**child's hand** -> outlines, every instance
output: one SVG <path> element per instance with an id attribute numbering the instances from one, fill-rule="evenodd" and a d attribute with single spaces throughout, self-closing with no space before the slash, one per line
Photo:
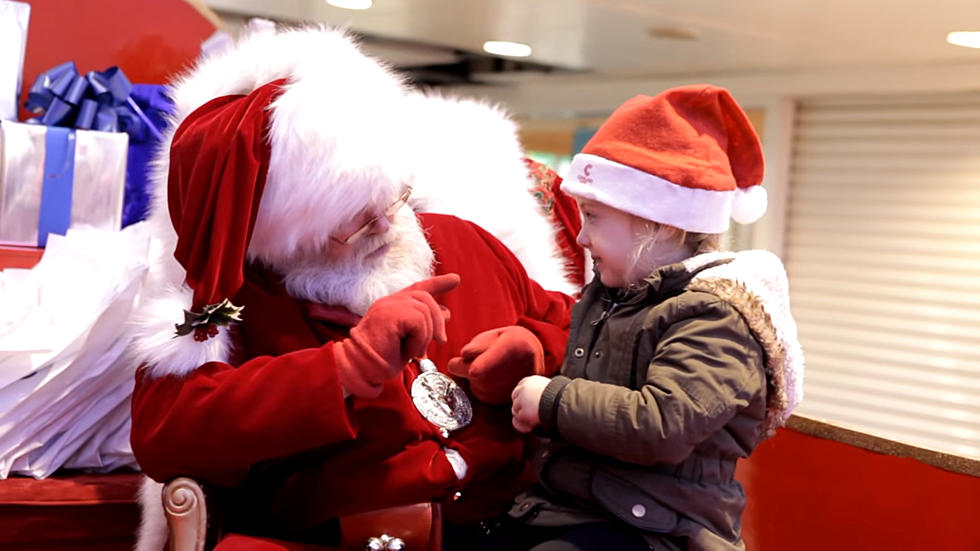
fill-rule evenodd
<path id="1" fill-rule="evenodd" d="M 549 378 L 537 375 L 533 375 L 522 379 L 514 389 L 511 396 L 512 404 L 513 425 L 518 432 L 527 433 L 540 424 L 539 407 L 541 396 L 545 388 L 550 382 Z"/>

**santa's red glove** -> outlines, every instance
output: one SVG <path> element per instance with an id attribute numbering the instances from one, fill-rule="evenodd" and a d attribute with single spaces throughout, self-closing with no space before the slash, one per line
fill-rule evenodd
<path id="1" fill-rule="evenodd" d="M 461 349 L 461 356 L 450 360 L 447 367 L 449 372 L 469 380 L 471 390 L 476 397 L 486 403 L 499 405 L 508 403 L 512 392 L 517 383 L 526 376 L 544 373 L 544 353 L 543 346 L 535 335 L 526 328 L 518 326 L 507 326 L 480 333 Z"/>
<path id="2" fill-rule="evenodd" d="M 449 310 L 436 303 L 434 297 L 447 293 L 459 284 L 458 274 L 446 274 L 422 281 L 376 301 L 367 311 L 362 319 L 350 330 L 350 337 L 335 345 L 335 357 L 341 383 L 348 392 L 359 397 L 376 397 L 381 393 L 384 382 L 399 375 L 409 359 L 424 356 L 432 339 L 442 342 L 446 341 L 445 321 L 449 319 Z"/>

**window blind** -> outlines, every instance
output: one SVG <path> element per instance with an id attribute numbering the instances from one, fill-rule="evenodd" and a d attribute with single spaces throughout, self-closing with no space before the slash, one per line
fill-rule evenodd
<path id="1" fill-rule="evenodd" d="M 791 300 L 807 362 L 804 401 L 797 411 L 916 445 L 980 459 L 980 94 L 951 96 L 832 98 L 800 101 L 795 118 L 784 251 L 791 289 Z"/>

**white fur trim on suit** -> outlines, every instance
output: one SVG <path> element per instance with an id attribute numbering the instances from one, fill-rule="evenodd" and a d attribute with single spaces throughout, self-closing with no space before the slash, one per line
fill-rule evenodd
<path id="1" fill-rule="evenodd" d="M 685 187 L 646 172 L 590 154 L 579 154 L 574 157 L 561 186 L 562 191 L 576 197 L 595 201 L 648 220 L 668 225 L 692 232 L 707 233 L 722 233 L 728 229 L 734 191 L 717 191 Z"/>
<path id="2" fill-rule="evenodd" d="M 150 377 L 161 377 L 169 375 L 183 375 L 208 362 L 215 361 L 227 362 L 232 348 L 232 342 L 227 327 L 219 327 L 218 335 L 201 342 L 194 341 L 192 335 L 176 336 L 175 320 L 182 321 L 184 309 L 191 309 L 192 293 L 189 287 L 182 286 L 157 296 L 146 297 L 131 325 L 134 342 L 132 349 Z"/>
<path id="3" fill-rule="evenodd" d="M 405 145 L 409 152 L 414 185 L 412 205 L 415 210 L 451 214 L 474 222 L 502 241 L 518 258 L 530 277 L 547 289 L 573 294 L 581 290 L 569 280 L 553 223 L 537 200 L 529 191 L 532 185 L 515 124 L 502 109 L 479 101 L 446 96 L 431 92 L 410 94 L 406 99 L 405 115 L 411 117 L 413 138 Z"/>
<path id="4" fill-rule="evenodd" d="M 168 536 L 167 522 L 163 506 L 162 496 L 163 484 L 153 480 L 148 477 L 144 477 L 139 492 L 139 501 L 142 513 L 137 542 L 134 551 L 160 551 L 165 550 Z"/>

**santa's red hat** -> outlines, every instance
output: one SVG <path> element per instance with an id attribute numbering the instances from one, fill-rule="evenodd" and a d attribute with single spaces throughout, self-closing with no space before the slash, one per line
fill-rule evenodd
<path id="1" fill-rule="evenodd" d="M 197 311 L 235 295 L 242 285 L 244 264 L 268 170 L 270 151 L 267 134 L 269 125 L 270 103 L 282 93 L 283 79 L 262 86 L 248 95 L 226 96 L 210 101 L 187 117 L 175 132 L 170 150 L 169 213 L 178 237 L 174 255 L 186 271 L 186 282 L 193 290 L 193 310 Z"/>
<path id="2" fill-rule="evenodd" d="M 626 102 L 614 112 L 573 160 L 561 189 L 574 196 L 599 202 L 642 218 L 693 232 L 720 233 L 728 230 L 730 217 L 741 223 L 752 223 L 766 211 L 766 192 L 761 186 L 764 164 L 760 141 L 746 115 L 726 89 L 708 85 L 674 87 L 653 97 L 641 95 Z"/>
<path id="3" fill-rule="evenodd" d="M 399 133 L 381 131 L 396 121 L 406 91 L 402 79 L 375 60 L 364 55 L 346 32 L 319 27 L 257 31 L 243 36 L 227 50 L 213 53 L 169 86 L 176 108 L 154 171 L 154 205 L 150 218 L 159 258 L 154 259 L 140 310 L 133 318 L 135 355 L 157 375 L 185 373 L 209 361 L 227 361 L 233 343 L 221 326 L 239 315 L 231 303 L 242 284 L 245 263 L 252 260 L 282 273 L 304 259 L 319 254 L 340 225 L 365 208 L 387 204 L 405 187 L 407 170 L 401 159 L 404 146 Z"/>

